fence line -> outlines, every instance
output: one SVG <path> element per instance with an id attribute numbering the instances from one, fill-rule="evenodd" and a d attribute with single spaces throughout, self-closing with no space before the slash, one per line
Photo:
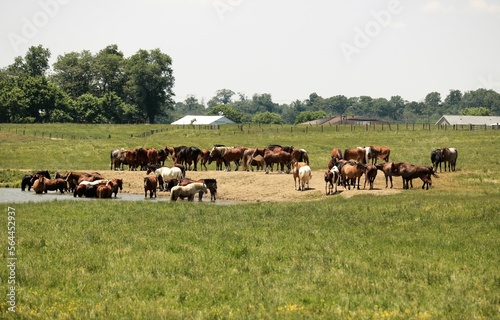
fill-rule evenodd
<path id="1" fill-rule="evenodd" d="M 413 131 L 417 130 L 436 131 L 455 131 L 500 130 L 500 125 L 475 125 L 471 124 L 463 125 L 435 125 L 428 123 L 414 124 L 416 123 L 393 123 L 377 124 L 365 123 L 363 124 L 348 124 L 294 125 L 270 124 L 248 124 L 226 125 L 173 125 L 169 128 L 152 129 L 138 134 L 130 134 L 130 138 L 146 138 L 158 133 L 167 132 L 170 130 L 217 130 L 219 135 L 223 132 L 228 132 L 248 134 L 271 132 L 279 133 L 280 131 L 294 133 L 325 132 L 325 128 L 328 128 L 328 132 L 365 131 L 365 132 L 376 131 Z M 14 133 L 25 136 L 30 135 L 47 139 L 56 140 L 63 140 L 68 139 L 73 140 L 96 139 L 111 139 L 111 134 L 102 137 L 98 136 L 92 137 L 73 134 L 55 132 L 49 132 L 38 130 L 32 130 L 16 128 Z M 0 126 L 0 132 L 5 130 L 10 131 L 14 129 Z M 229 129 L 234 128 L 234 130 Z"/>

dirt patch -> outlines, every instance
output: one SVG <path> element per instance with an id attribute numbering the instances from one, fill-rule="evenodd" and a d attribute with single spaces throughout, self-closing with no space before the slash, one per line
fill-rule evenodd
<path id="1" fill-rule="evenodd" d="M 293 175 L 284 173 L 272 173 L 266 174 L 262 171 L 256 172 L 250 172 L 234 171 L 230 172 L 220 171 L 188 171 L 186 176 L 192 179 L 213 178 L 217 179 L 218 189 L 218 200 L 229 202 L 243 202 L 247 203 L 266 202 L 294 202 L 318 200 L 326 197 L 325 193 L 324 170 L 313 171 L 313 176 L 308 190 L 302 191 L 295 190 Z M 109 171 L 99 171 L 105 178 L 120 178 L 124 180 L 123 193 L 144 194 L 143 179 L 146 175 L 145 171 Z M 339 196 L 348 198 L 360 194 L 387 195 L 401 192 L 401 183 L 399 178 L 395 183 L 395 189 L 386 189 L 384 175 L 379 172 L 374 184 L 374 190 L 363 190 L 364 177 L 361 178 L 361 190 L 347 190 L 343 191 L 343 187 L 339 187 L 339 193 L 335 195 L 330 195 L 327 197 L 334 197 Z M 158 197 L 165 197 L 169 196 L 169 192 L 158 192 Z M 209 201 L 209 194 L 203 199 Z M 88 173 L 94 170 L 87 170 Z"/>

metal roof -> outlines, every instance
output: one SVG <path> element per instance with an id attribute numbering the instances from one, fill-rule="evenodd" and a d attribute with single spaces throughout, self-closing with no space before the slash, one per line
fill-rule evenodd
<path id="1" fill-rule="evenodd" d="M 212 116 L 192 115 L 188 115 L 176 121 L 171 123 L 171 124 L 176 125 L 211 125 L 228 124 L 232 124 L 236 123 L 229 119 L 224 116 Z"/>
<path id="2" fill-rule="evenodd" d="M 443 115 L 436 123 L 436 125 L 441 125 L 445 124 L 452 125 L 495 125 L 500 122 L 500 116 L 473 116 L 451 115 Z"/>

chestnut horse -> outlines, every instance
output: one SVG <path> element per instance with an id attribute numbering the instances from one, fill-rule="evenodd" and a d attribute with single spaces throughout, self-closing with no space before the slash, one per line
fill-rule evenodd
<path id="1" fill-rule="evenodd" d="M 352 181 L 354 182 L 354 187 L 356 187 L 356 178 L 357 180 L 357 188 L 359 191 L 360 187 L 360 179 L 363 174 L 364 174 L 365 170 L 365 165 L 360 162 L 355 162 L 349 161 L 343 165 L 341 169 L 342 179 L 343 179 L 344 191 L 346 188 L 346 183 L 350 191 L 351 180 Z"/>

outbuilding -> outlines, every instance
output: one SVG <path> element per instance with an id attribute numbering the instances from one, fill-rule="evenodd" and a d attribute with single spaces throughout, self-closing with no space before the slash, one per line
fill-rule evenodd
<path id="1" fill-rule="evenodd" d="M 187 115 L 182 118 L 170 124 L 175 125 L 206 125 L 215 126 L 225 124 L 234 124 L 236 123 L 229 119 L 224 116 L 212 116 L 192 115 Z"/>
<path id="2" fill-rule="evenodd" d="M 500 121 L 500 116 L 473 116 L 451 115 L 443 115 L 435 124 L 440 126 L 449 125 L 459 125 L 480 126 L 496 126 Z"/>

